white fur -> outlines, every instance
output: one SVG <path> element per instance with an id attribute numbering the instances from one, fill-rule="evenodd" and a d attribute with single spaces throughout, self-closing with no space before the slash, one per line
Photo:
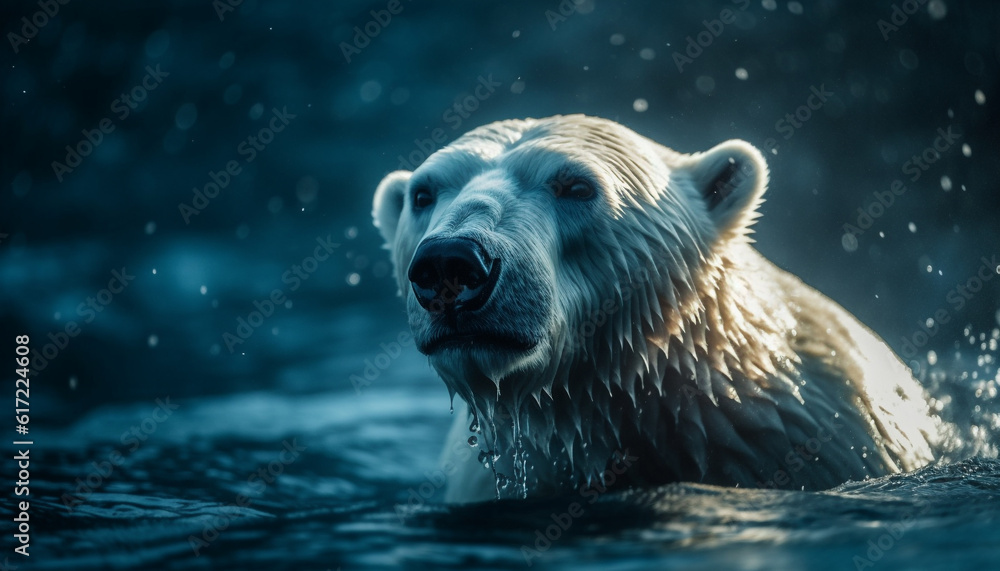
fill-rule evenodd
<path id="1" fill-rule="evenodd" d="M 375 192 L 374 218 L 390 249 L 418 348 L 437 329 L 425 310 L 417 304 L 405 272 L 420 241 L 431 235 L 473 237 L 505 265 L 492 298 L 458 327 L 484 328 L 538 343 L 521 354 L 480 345 L 443 349 L 430 355 L 431 364 L 470 410 L 457 418 L 447 450 L 468 439 L 470 421 L 478 424 L 479 447 L 490 452 L 489 472 L 472 459 L 451 478 L 449 501 L 473 501 L 495 497 L 527 497 L 562 492 L 604 479 L 616 457 L 626 451 L 638 459 L 618 480 L 638 486 L 681 480 L 726 485 L 825 488 L 845 481 L 913 469 L 932 460 L 931 442 L 941 426 L 928 414 L 921 388 L 883 342 L 838 305 L 764 259 L 750 245 L 749 234 L 769 178 L 762 154 L 745 141 L 727 141 L 704 153 L 679 154 L 610 121 L 578 115 L 495 123 L 476 129 L 435 154 L 412 173 L 390 173 Z M 550 187 L 565 172 L 594 181 L 599 194 L 592 202 L 557 198 Z M 434 189 L 436 201 L 428 211 L 414 212 L 408 193 L 415 184 Z"/>

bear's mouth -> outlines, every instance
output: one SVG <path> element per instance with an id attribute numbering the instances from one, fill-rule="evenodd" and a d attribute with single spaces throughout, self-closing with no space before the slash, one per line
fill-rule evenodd
<path id="1" fill-rule="evenodd" d="M 432 338 L 417 348 L 423 353 L 429 355 L 441 350 L 447 349 L 470 350 L 476 348 L 487 348 L 491 350 L 503 350 L 511 352 L 522 353 L 530 351 L 538 345 L 538 341 L 525 339 L 498 333 L 443 333 Z"/>

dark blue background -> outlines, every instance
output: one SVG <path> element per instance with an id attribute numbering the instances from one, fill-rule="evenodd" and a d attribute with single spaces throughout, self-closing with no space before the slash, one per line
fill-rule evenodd
<path id="1" fill-rule="evenodd" d="M 1000 10 L 994 2 L 948 2 L 942 19 L 939 2 L 921 9 L 884 39 L 877 22 L 892 16 L 892 2 L 807 2 L 801 13 L 787 2 L 685 3 L 586 1 L 559 20 L 559 2 L 408 2 L 348 64 L 342 48 L 387 2 L 244 2 L 220 18 L 209 0 L 142 3 L 72 1 L 16 52 L 3 45 L 3 136 L 0 240 L 0 338 L 29 333 L 36 353 L 72 320 L 81 328 L 33 380 L 33 420 L 64 425 L 100 403 L 263 389 L 297 393 L 351 388 L 349 378 L 406 326 L 377 233 L 370 224 L 371 195 L 380 178 L 440 128 L 450 141 L 468 129 L 499 119 L 581 112 L 614 119 L 681 152 L 699 151 L 732 137 L 762 146 L 773 137 L 780 147 L 769 159 L 772 180 L 756 235 L 761 252 L 846 306 L 897 349 L 938 307 L 953 318 L 927 345 L 943 351 L 960 339 L 966 322 L 979 331 L 995 324 L 1000 280 L 991 281 L 960 310 L 947 300 L 949 290 L 976 274 L 982 256 L 1000 254 L 997 133 Z M 903 162 L 930 146 L 938 130 L 953 125 L 972 152 L 968 158 L 957 145 L 946 152 L 861 238 L 854 253 L 842 246 L 843 226 L 902 174 Z M 276 288 L 282 288 L 293 307 L 280 307 L 231 354 L 222 338 Z M 51 165 L 107 117 L 116 128 L 59 183 Z M 234 159 L 243 170 L 188 224 L 178 209 Z M 740 13 L 681 73 L 672 59 L 726 7 Z M 89 323 L 76 309 L 124 267 L 137 278 Z M 249 164 L 238 146 L 265 126 L 275 107 L 296 116 Z M 812 86 L 835 94 L 787 140 L 775 124 L 808 100 Z M 121 94 L 140 84 L 150 65 L 170 74 L 125 118 L 112 107 Z M 339 245 L 294 292 L 282 276 L 314 252 L 317 238 L 327 238 Z M 472 93 L 481 77 L 491 77 L 502 85 L 460 123 L 444 112 Z M 4 34 L 17 33 L 39 5 L 19 0 L 2 6 Z M 643 113 L 632 106 L 639 97 L 649 102 Z"/>

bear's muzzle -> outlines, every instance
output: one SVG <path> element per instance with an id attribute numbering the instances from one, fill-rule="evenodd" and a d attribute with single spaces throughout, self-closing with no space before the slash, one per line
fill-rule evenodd
<path id="1" fill-rule="evenodd" d="M 431 238 L 423 241 L 415 252 L 407 274 L 417 301 L 423 308 L 432 313 L 454 313 L 477 310 L 491 297 L 500 273 L 500 258 L 490 258 L 481 244 L 469 238 L 454 238 Z"/>

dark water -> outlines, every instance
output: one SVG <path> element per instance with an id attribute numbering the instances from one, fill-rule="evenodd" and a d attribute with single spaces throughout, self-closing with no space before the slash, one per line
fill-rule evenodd
<path id="1" fill-rule="evenodd" d="M 206 0 L 145 3 L 68 2 L 25 44 L 9 45 L 41 8 L 32 0 L 3 3 L 0 203 L 0 361 L 9 392 L 1 422 L 0 564 L 11 569 L 368 569 L 391 568 L 712 569 L 993 569 L 1000 560 L 999 280 L 989 274 L 1000 254 L 1000 164 L 997 160 L 1000 9 L 994 1 L 930 1 L 911 14 L 893 15 L 905 2 L 880 1 L 554 2 L 410 3 L 348 62 L 343 48 L 388 2 L 242 1 L 229 12 Z M 373 189 L 385 173 L 441 145 L 430 138 L 440 128 L 448 142 L 470 128 L 501 119 L 579 112 L 611 118 L 682 152 L 703 150 L 732 137 L 777 150 L 768 154 L 771 182 L 755 238 L 762 253 L 841 303 L 906 359 L 958 432 L 947 462 L 917 472 L 820 492 L 720 489 L 689 485 L 548 500 L 445 507 L 435 463 L 450 420 L 446 390 L 413 347 L 394 347 L 406 323 L 370 213 Z M 13 338 L 31 338 L 30 559 L 14 553 L 15 463 Z M 53 167 L 105 120 L 115 126 L 71 173 Z M 275 113 L 295 115 L 251 161 L 240 145 L 267 125 Z M 241 169 L 195 216 L 181 213 L 233 160 Z M 959 137 L 913 178 L 907 166 L 949 128 Z M 502 84 L 459 120 L 446 112 L 473 94 L 482 77 Z M 833 94 L 789 133 L 787 114 L 800 113 L 814 89 Z M 713 38 L 681 71 L 675 56 L 703 32 Z M 124 117 L 120 99 L 144 82 L 151 87 Z M 859 225 L 859 207 L 873 217 L 855 241 L 844 239 L 846 224 Z M 898 178 L 908 187 L 887 206 L 873 207 Z M 724 8 L 739 15 L 712 36 Z M 115 278 L 128 284 L 117 293 L 103 292 Z M 356 383 L 377 362 L 370 384 Z M 285 300 L 267 307 L 276 288 Z"/>
<path id="2" fill-rule="evenodd" d="M 161 568 L 166 569 L 379 569 L 383 568 L 466 569 L 517 568 L 527 565 L 543 569 L 778 568 L 844 569 L 859 568 L 989 569 L 996 564 L 1000 542 L 1000 462 L 994 457 L 1000 422 L 997 382 L 945 381 L 953 395 L 974 401 L 979 412 L 965 418 L 966 447 L 991 455 L 820 492 L 728 489 L 682 483 L 651 490 L 582 495 L 536 502 L 507 501 L 462 507 L 440 505 L 440 477 L 434 462 L 449 420 L 446 392 L 415 355 L 405 353 L 383 379 L 357 394 L 353 389 L 298 396 L 261 392 L 169 402 L 175 410 L 153 414 L 158 405 L 153 401 L 98 409 L 63 429 L 35 433 L 32 479 L 34 540 L 30 568 L 53 569 Z M 144 442 L 124 444 L 119 435 L 151 418 L 161 418 Z M 118 467 L 110 466 L 116 450 L 124 456 Z M 3 505 L 3 520 L 9 520 L 10 504 Z"/>

